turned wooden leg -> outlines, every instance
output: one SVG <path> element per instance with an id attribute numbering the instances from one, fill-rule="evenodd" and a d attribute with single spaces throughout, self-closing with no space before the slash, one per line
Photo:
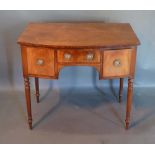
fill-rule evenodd
<path id="1" fill-rule="evenodd" d="M 24 77 L 25 91 L 26 100 L 27 108 L 28 118 L 29 128 L 32 129 L 32 118 L 31 105 L 30 89 L 29 77 L 28 79 L 28 77 Z"/>
<path id="2" fill-rule="evenodd" d="M 35 78 L 35 84 L 36 96 L 37 103 L 39 103 L 39 94 L 40 96 L 39 91 L 39 79 L 37 78 Z"/>
<path id="3" fill-rule="evenodd" d="M 129 127 L 130 115 L 132 103 L 133 89 L 133 78 L 129 78 L 128 81 L 128 87 L 127 98 L 126 113 L 126 121 L 125 119 L 126 125 L 126 129 L 130 128 Z"/>
<path id="4" fill-rule="evenodd" d="M 120 82 L 119 93 L 119 103 L 123 102 L 122 101 L 122 97 L 123 89 L 123 83 L 124 79 L 122 78 L 120 78 Z"/>

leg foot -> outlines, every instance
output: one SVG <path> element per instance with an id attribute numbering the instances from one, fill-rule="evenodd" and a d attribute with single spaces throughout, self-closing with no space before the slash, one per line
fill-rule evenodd
<path id="1" fill-rule="evenodd" d="M 126 122 L 126 126 L 125 127 L 127 131 L 129 128 L 129 122 Z"/>
<path id="2" fill-rule="evenodd" d="M 29 125 L 29 129 L 32 130 L 32 120 L 28 120 Z"/>

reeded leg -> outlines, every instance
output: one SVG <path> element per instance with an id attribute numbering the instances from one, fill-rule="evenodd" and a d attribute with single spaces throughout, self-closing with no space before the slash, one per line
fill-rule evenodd
<path id="1" fill-rule="evenodd" d="M 37 103 L 39 103 L 39 94 L 40 96 L 39 91 L 39 79 L 37 78 L 35 78 L 35 84 L 36 96 Z"/>
<path id="2" fill-rule="evenodd" d="M 126 125 L 126 129 L 130 128 L 129 127 L 130 115 L 132 103 L 133 89 L 133 78 L 129 78 L 128 81 L 128 86 L 127 99 L 126 114 L 126 121 L 125 119 Z"/>
<path id="3" fill-rule="evenodd" d="M 28 79 L 28 77 L 24 77 L 25 91 L 26 100 L 27 108 L 28 118 L 29 128 L 32 129 L 32 118 L 31 105 L 30 89 L 29 77 Z"/>
<path id="4" fill-rule="evenodd" d="M 119 103 L 123 102 L 122 101 L 122 97 L 123 89 L 123 83 L 124 79 L 122 78 L 120 78 L 120 82 L 119 93 Z"/>

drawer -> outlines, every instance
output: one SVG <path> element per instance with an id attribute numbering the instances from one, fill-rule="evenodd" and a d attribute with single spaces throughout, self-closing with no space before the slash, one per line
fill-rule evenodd
<path id="1" fill-rule="evenodd" d="M 54 68 L 54 50 L 47 48 L 29 47 L 26 49 L 27 53 L 27 60 L 28 70 L 28 74 L 32 75 L 45 76 L 54 76 L 55 73 Z"/>
<path id="2" fill-rule="evenodd" d="M 113 77 L 126 76 L 130 74 L 131 58 L 132 53 L 132 49 L 124 49 L 122 50 L 108 50 L 104 51 L 103 56 L 103 77 Z"/>
<path id="3" fill-rule="evenodd" d="M 70 63 L 68 62 L 73 63 L 100 63 L 100 51 L 98 50 L 89 49 L 87 50 L 58 50 L 58 62 L 61 63 Z"/>

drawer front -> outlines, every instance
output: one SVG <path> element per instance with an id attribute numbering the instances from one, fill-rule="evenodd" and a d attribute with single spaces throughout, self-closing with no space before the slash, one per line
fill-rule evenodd
<path id="1" fill-rule="evenodd" d="M 104 51 L 103 56 L 103 77 L 113 77 L 126 76 L 130 74 L 131 58 L 132 53 L 132 49 L 124 49 L 122 50 L 110 50 Z"/>
<path id="2" fill-rule="evenodd" d="M 87 49 L 89 50 L 58 50 L 58 62 L 61 63 L 100 63 L 100 52 L 99 50 L 95 50 L 89 49 L 91 50 Z"/>
<path id="3" fill-rule="evenodd" d="M 31 47 L 32 48 L 27 48 L 27 60 L 28 70 L 28 74 L 32 75 L 45 76 L 54 76 L 55 73 L 54 68 L 54 50 L 46 48 L 37 48 L 39 47 L 35 48 Z"/>

